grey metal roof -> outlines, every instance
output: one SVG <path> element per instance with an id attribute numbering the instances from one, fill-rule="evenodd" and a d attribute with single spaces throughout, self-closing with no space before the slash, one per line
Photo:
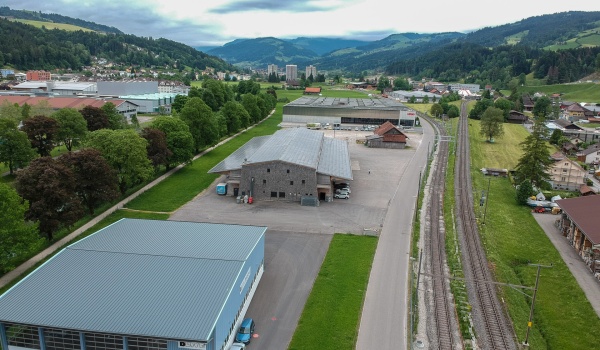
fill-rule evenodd
<path id="1" fill-rule="evenodd" d="M 352 174 L 347 144 L 343 141 L 325 137 L 322 132 L 310 130 L 303 128 L 281 129 L 272 135 L 254 138 L 210 170 L 209 174 L 241 169 L 245 161 L 247 164 L 278 161 L 309 167 L 320 173 L 351 180 Z"/>
<path id="2" fill-rule="evenodd" d="M 124 219 L 63 250 L 0 297 L 0 321 L 95 332 L 188 340 L 207 340 L 230 292 L 234 290 L 234 283 L 247 257 L 265 233 L 266 227 L 162 221 Z"/>
<path id="3" fill-rule="evenodd" d="M 356 109 L 384 109 L 403 110 L 408 108 L 400 103 L 392 99 L 382 98 L 366 98 L 362 99 L 358 98 L 321 97 L 311 96 L 303 96 L 285 105 L 284 108 L 288 106 L 314 107 L 317 108 L 333 108 Z"/>
<path id="4" fill-rule="evenodd" d="M 291 128 L 277 131 L 252 155 L 248 159 L 248 163 L 258 163 L 274 161 L 282 161 L 309 167 L 316 169 L 319 162 L 320 151 L 322 143 L 324 137 L 323 133 L 302 128 Z"/>
<path id="5" fill-rule="evenodd" d="M 265 136 L 255 137 L 242 146 L 235 151 L 229 156 L 208 171 L 210 173 L 216 173 L 228 171 L 241 169 L 243 163 L 263 145 L 271 136 Z"/>
<path id="6" fill-rule="evenodd" d="M 321 158 L 316 172 L 336 177 L 349 180 L 353 179 L 350 161 L 348 154 L 348 147 L 345 141 L 326 137 L 323 141 L 323 145 L 321 153 Z"/>

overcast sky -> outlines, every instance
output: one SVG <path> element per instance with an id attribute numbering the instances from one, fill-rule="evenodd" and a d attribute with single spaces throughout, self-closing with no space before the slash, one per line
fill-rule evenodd
<path id="1" fill-rule="evenodd" d="M 0 6 L 59 14 L 115 27 L 127 34 L 157 38 L 162 37 L 193 46 L 219 46 L 238 38 L 254 38 L 261 37 L 294 38 L 302 36 L 317 37 L 340 37 L 361 40 L 378 40 L 395 33 L 415 32 L 419 33 L 466 32 L 485 27 L 512 23 L 528 17 L 567 11 L 600 11 L 600 0 L 495 1 L 475 0 L 443 1 L 360 0 L 155 0 L 0 0 Z"/>

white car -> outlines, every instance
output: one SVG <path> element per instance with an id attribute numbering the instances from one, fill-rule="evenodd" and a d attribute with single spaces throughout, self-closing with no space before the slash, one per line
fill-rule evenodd
<path id="1" fill-rule="evenodd" d="M 235 344 L 234 342 L 230 348 L 230 350 L 244 350 L 246 349 L 246 345 L 244 343 L 240 343 L 236 342 Z"/>
<path id="2" fill-rule="evenodd" d="M 336 193 L 334 196 L 334 198 L 341 199 L 349 199 L 349 193 L 345 192 L 341 192 L 343 193 Z"/>
<path id="3" fill-rule="evenodd" d="M 343 188 L 339 188 L 335 190 L 335 193 L 346 193 L 350 194 L 351 192 L 350 188 L 349 187 L 345 187 Z"/>

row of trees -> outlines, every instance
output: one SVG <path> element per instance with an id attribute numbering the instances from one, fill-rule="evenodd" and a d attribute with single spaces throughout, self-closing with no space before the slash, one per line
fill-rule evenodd
<path id="1" fill-rule="evenodd" d="M 86 214 L 93 215 L 95 210 L 102 204 L 116 199 L 132 188 L 148 181 L 159 171 L 190 161 L 199 151 L 215 144 L 221 139 L 265 118 L 276 105 L 276 98 L 271 94 L 261 93 L 256 82 L 244 82 L 241 86 L 229 87 L 222 83 L 207 82 L 204 87 L 195 89 L 191 97 L 186 97 L 179 110 L 172 116 L 158 116 L 147 126 L 141 129 L 131 125 L 112 129 L 110 121 L 102 109 L 85 108 L 80 111 L 65 109 L 54 112 L 49 116 L 41 115 L 14 120 L 4 116 L 0 117 L 0 156 L 10 154 L 10 159 L 2 159 L 11 169 L 24 168 L 16 172 L 15 188 L 0 188 L 0 192 L 4 191 L 11 192 L 10 196 L 3 197 L 0 206 L 6 205 L 4 198 L 21 198 L 25 200 L 17 213 L 12 213 L 12 218 L 21 216 L 20 227 L 11 221 L 10 225 L 23 228 L 13 232 L 34 230 L 51 241 L 56 230 L 70 226 Z M 24 235 L 20 238 L 0 229 L 0 245 L 5 251 L 0 252 L 0 272 L 9 267 L 11 262 L 31 250 L 16 247 L 29 247 L 36 242 L 37 236 Z M 49 156 L 51 148 L 59 144 L 72 144 L 67 154 L 54 158 Z M 13 137 L 22 141 L 21 153 L 17 152 L 17 148 L 4 148 Z M 199 96 L 208 97 L 215 103 L 216 112 Z M 21 239 L 22 245 L 14 244 L 15 248 L 9 248 L 5 242 Z M 20 130 L 15 122 L 20 119 L 24 125 Z M 8 220 L 0 212 L 0 224 Z M 72 148 L 79 144 L 79 149 Z"/>

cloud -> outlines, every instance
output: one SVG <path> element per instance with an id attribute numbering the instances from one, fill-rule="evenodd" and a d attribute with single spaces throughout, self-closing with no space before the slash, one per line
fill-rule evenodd
<path id="1" fill-rule="evenodd" d="M 301 13 L 327 11 L 332 10 L 341 5 L 341 1 L 316 1 L 312 0 L 302 1 L 276 0 L 235 0 L 223 5 L 215 8 L 209 11 L 218 14 L 223 14 L 253 11 L 286 12 Z"/>

